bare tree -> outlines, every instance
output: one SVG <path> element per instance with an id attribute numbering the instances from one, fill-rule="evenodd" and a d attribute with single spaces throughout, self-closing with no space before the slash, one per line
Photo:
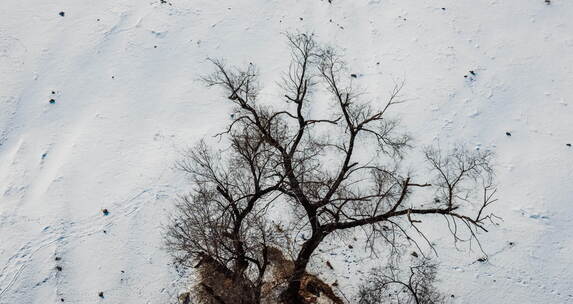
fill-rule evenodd
<path id="1" fill-rule="evenodd" d="M 398 131 L 398 122 L 386 116 L 389 109 L 400 102 L 399 94 L 403 84 L 397 84 L 385 102 L 364 102 L 347 75 L 345 63 L 333 48 L 319 46 L 311 34 L 287 34 L 292 60 L 280 86 L 285 93 L 282 102 L 266 104 L 260 103 L 256 68 L 251 64 L 245 69 L 229 68 L 221 60 L 211 60 L 216 71 L 204 78 L 207 85 L 221 87 L 235 107 L 233 119 L 226 130 L 217 136 L 230 140 L 232 146 L 223 153 L 230 158 L 213 157 L 200 146 L 181 167 L 195 176 L 199 197 L 189 197 L 185 202 L 191 205 L 203 202 L 216 210 L 203 215 L 196 222 L 182 223 L 184 227 L 200 224 L 214 230 L 221 229 L 220 235 L 215 238 L 206 235 L 200 244 L 175 244 L 183 249 L 187 246 L 214 256 L 222 262 L 232 264 L 237 274 L 244 274 L 251 262 L 264 272 L 264 257 L 251 256 L 252 252 L 265 252 L 247 241 L 251 235 L 257 240 L 268 236 L 266 229 L 259 229 L 256 235 L 249 231 L 261 225 L 245 225 L 245 218 L 258 215 L 280 195 L 279 201 L 288 202 L 295 208 L 294 220 L 299 229 L 308 230 L 310 236 L 301 243 L 294 259 L 294 267 L 282 299 L 289 303 L 304 303 L 300 293 L 301 281 L 313 253 L 330 234 L 360 228 L 366 232 L 368 243 L 371 248 L 379 241 L 385 241 L 393 248 L 401 238 L 418 245 L 408 234 L 414 232 L 428 240 L 418 225 L 421 217 L 441 216 L 445 218 L 456 241 L 465 240 L 462 233 L 476 240 L 478 231 L 486 231 L 485 221 L 492 218 L 485 210 L 494 200 L 495 189 L 492 182 L 491 153 L 458 148 L 449 153 L 430 148 L 424 151 L 432 176 L 419 181 L 401 167 L 410 139 Z M 332 105 L 330 112 L 321 117 L 311 114 L 311 105 L 316 103 L 319 83 L 323 85 Z M 418 189 L 422 193 L 434 193 L 432 197 L 412 195 Z M 203 218 L 217 217 L 218 221 L 205 223 Z M 481 187 L 480 199 L 476 199 L 476 190 Z M 264 215 L 249 223 L 264 221 Z M 185 227 L 190 231 L 201 228 Z"/>
<path id="2" fill-rule="evenodd" d="M 193 266 L 188 263 L 199 258 L 202 263 L 209 263 L 210 269 L 216 266 L 216 272 L 206 272 L 206 276 L 213 275 L 211 279 L 203 277 L 202 286 L 209 297 L 219 299 L 213 303 L 259 303 L 261 296 L 261 290 L 268 263 L 267 249 L 274 243 L 274 234 L 264 217 L 266 206 L 278 195 L 272 192 L 278 189 L 282 179 L 273 176 L 269 168 L 272 164 L 267 144 L 259 138 L 250 135 L 239 129 L 230 133 L 230 152 L 227 158 L 210 150 L 203 141 L 189 151 L 182 161 L 178 163 L 179 168 L 191 175 L 195 186 L 191 194 L 181 196 L 171 223 L 166 232 L 167 245 L 179 263 L 185 266 Z M 219 291 L 215 285 L 224 286 L 218 281 L 223 273 L 236 289 L 234 295 L 230 288 Z M 267 204 L 255 204 L 265 200 Z M 232 297 L 229 301 L 223 300 Z"/>
<path id="3" fill-rule="evenodd" d="M 438 304 L 445 303 L 445 298 L 436 288 L 434 284 L 436 280 L 437 265 L 427 258 L 416 258 L 412 267 L 410 265 L 408 273 L 403 273 L 396 264 L 390 263 L 386 267 L 373 269 L 367 278 L 367 282 L 360 286 L 358 304 L 379 304 L 383 303 L 404 304 Z"/>

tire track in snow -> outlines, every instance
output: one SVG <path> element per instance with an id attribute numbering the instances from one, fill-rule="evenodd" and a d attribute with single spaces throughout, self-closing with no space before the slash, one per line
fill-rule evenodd
<path id="1" fill-rule="evenodd" d="M 42 230 L 42 234 L 47 234 L 33 240 L 29 241 L 24 245 L 13 255 L 8 260 L 0 272 L 0 301 L 14 285 L 28 265 L 32 262 L 34 255 L 40 251 L 58 242 L 81 239 L 101 232 L 101 225 L 96 225 L 105 221 L 104 228 L 111 227 L 116 222 L 130 216 L 148 202 L 154 201 L 152 198 L 154 193 L 161 193 L 161 189 L 156 190 L 151 187 L 140 192 L 130 198 L 119 203 L 113 203 L 118 207 L 106 217 L 99 215 L 93 215 L 81 220 L 77 222 L 61 222 L 54 226 L 47 226 Z M 144 199 L 144 195 L 152 195 L 149 199 Z"/>

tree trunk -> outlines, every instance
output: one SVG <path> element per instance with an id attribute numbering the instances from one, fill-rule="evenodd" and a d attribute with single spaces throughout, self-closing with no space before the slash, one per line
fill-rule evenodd
<path id="1" fill-rule="evenodd" d="M 305 242 L 294 263 L 293 271 L 289 279 L 287 288 L 284 293 L 283 296 L 285 303 L 294 304 L 301 304 L 305 303 L 300 294 L 302 280 L 306 272 L 306 268 L 311 257 L 314 251 L 321 243 L 325 236 L 322 232 L 314 232 L 310 239 Z"/>
<path id="2" fill-rule="evenodd" d="M 235 274 L 235 278 L 243 278 L 244 273 L 248 267 L 249 264 L 246 259 L 246 253 L 244 247 L 243 241 L 241 239 L 240 230 L 242 223 L 242 217 L 234 224 L 233 230 L 231 235 L 236 256 L 236 262 L 233 269 Z"/>

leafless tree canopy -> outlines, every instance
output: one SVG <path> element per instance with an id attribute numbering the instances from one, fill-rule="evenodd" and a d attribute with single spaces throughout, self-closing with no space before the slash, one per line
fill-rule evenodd
<path id="1" fill-rule="evenodd" d="M 443 294 L 439 293 L 434 285 L 436 279 L 437 265 L 427 258 L 415 259 L 415 264 L 409 267 L 408 272 L 403 272 L 394 264 L 390 264 L 386 267 L 373 269 L 368 278 L 367 282 L 360 287 L 358 304 L 438 304 L 445 303 Z"/>
<path id="2" fill-rule="evenodd" d="M 245 69 L 228 67 L 222 60 L 211 60 L 216 70 L 204 79 L 208 86 L 221 87 L 227 98 L 235 107 L 232 121 L 226 130 L 217 135 L 230 145 L 221 153 L 214 153 L 202 142 L 179 164 L 181 168 L 193 176 L 195 188 L 192 194 L 183 197 L 179 208 L 182 215 L 170 231 L 171 248 L 176 248 L 182 261 L 203 254 L 211 256 L 233 269 L 239 276 L 248 275 L 260 284 L 265 270 L 265 247 L 272 242 L 275 235 L 266 222 L 265 211 L 269 205 L 287 202 L 295 208 L 293 219 L 296 228 L 307 230 L 309 237 L 299 245 L 294 262 L 294 269 L 284 296 L 291 303 L 301 303 L 300 282 L 312 255 L 326 237 L 333 233 L 359 228 L 365 231 L 370 245 L 384 241 L 393 247 L 399 238 L 414 242 L 408 233 L 416 233 L 428 240 L 418 225 L 422 218 L 439 215 L 445 218 L 455 240 L 477 239 L 477 232 L 486 231 L 486 221 L 493 218 L 486 209 L 495 199 L 491 163 L 492 153 L 471 151 L 458 147 L 446 153 L 436 148 L 425 148 L 425 157 L 432 176 L 420 174 L 424 169 L 408 172 L 402 169 L 401 164 L 410 145 L 410 138 L 398 130 L 398 121 L 388 117 L 389 110 L 398 103 L 402 84 L 397 84 L 384 102 L 363 102 L 361 93 L 353 86 L 344 61 L 334 48 L 320 46 L 310 34 L 287 34 L 292 60 L 280 83 L 284 94 L 282 100 L 262 104 L 259 100 L 259 86 L 256 67 L 250 63 Z M 317 114 L 310 109 L 326 91 L 332 110 Z M 416 190 L 433 193 L 431 198 L 413 196 Z M 412 173 L 424 177 L 417 181 Z"/>
<path id="3" fill-rule="evenodd" d="M 255 303 L 259 297 L 268 262 L 267 249 L 274 244 L 274 233 L 269 227 L 264 216 L 268 205 L 278 193 L 272 193 L 279 187 L 280 179 L 273 178 L 269 166 L 268 150 L 264 142 L 247 134 L 233 131 L 231 138 L 231 152 L 227 158 L 212 151 L 202 142 L 189 152 L 182 161 L 178 163 L 179 168 L 190 174 L 193 179 L 194 188 L 192 193 L 181 197 L 177 206 L 177 212 L 167 232 L 167 245 L 175 255 L 176 261 L 187 266 L 198 258 L 205 259 L 224 268 L 233 282 L 249 282 L 246 303 Z M 238 299 L 234 303 L 242 303 Z"/>

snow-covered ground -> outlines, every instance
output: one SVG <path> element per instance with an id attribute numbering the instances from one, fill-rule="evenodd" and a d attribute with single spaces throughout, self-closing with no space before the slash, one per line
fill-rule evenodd
<path id="1" fill-rule="evenodd" d="M 9 303 L 79 303 L 173 303 L 186 283 L 177 273 L 162 246 L 161 228 L 177 194 L 189 189 L 188 181 L 172 167 L 181 149 L 221 129 L 229 120 L 229 112 L 218 91 L 205 89 L 198 78 L 211 70 L 206 57 L 223 57 L 232 64 L 257 63 L 266 86 L 261 96 L 270 100 L 281 95 L 274 83 L 288 62 L 284 31 L 315 31 L 319 40 L 342 48 L 358 84 L 374 96 L 385 97 L 394 78 L 407 81 L 402 95 L 409 101 L 395 108 L 419 146 L 434 142 L 449 143 L 461 141 L 496 151 L 500 199 L 494 210 L 505 221 L 481 238 L 490 259 L 485 263 L 475 263 L 479 250 L 456 252 L 448 234 L 434 235 L 441 257 L 440 288 L 455 297 L 453 303 L 573 303 L 573 146 L 573 100 L 573 1 L 561 0 L 503 0 L 386 0 L 295 0 L 217 0 L 131 0 L 3 0 L 0 6 L 0 304 Z M 324 275 L 337 280 L 350 296 L 356 278 L 340 265 Z M 327 247 L 340 253 L 334 257 L 326 253 L 314 262 L 348 254 L 348 249 Z"/>

